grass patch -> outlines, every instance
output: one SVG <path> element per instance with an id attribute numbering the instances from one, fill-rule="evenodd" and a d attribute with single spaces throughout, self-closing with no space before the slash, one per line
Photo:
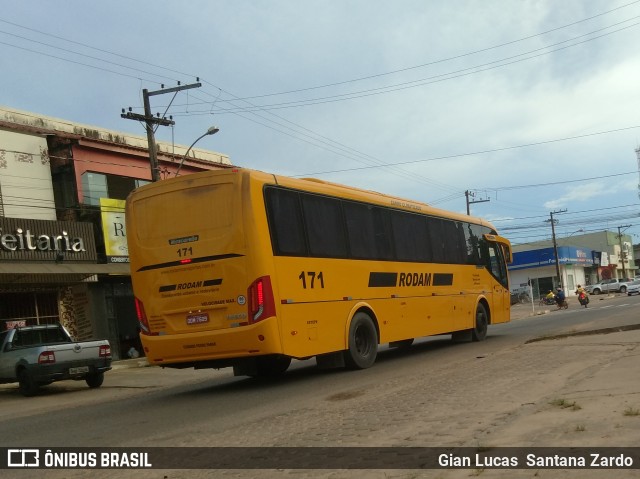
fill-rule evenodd
<path id="1" fill-rule="evenodd" d="M 633 408 L 629 406 L 630 407 L 627 407 L 623 413 L 624 416 L 640 416 L 640 409 Z"/>

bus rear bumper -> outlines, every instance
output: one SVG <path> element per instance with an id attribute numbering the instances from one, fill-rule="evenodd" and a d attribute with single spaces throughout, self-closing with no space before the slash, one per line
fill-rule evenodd
<path id="1" fill-rule="evenodd" d="M 142 344 L 149 364 L 153 365 L 183 367 L 198 367 L 198 363 L 209 363 L 209 367 L 225 367 L 233 365 L 238 359 L 271 354 L 282 354 L 282 348 L 276 318 L 270 318 L 252 325 L 216 330 L 177 334 L 151 335 L 141 335 Z"/>

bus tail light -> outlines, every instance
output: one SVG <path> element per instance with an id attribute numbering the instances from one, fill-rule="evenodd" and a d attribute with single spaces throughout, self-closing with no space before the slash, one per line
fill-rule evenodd
<path id="1" fill-rule="evenodd" d="M 261 320 L 275 315 L 275 305 L 270 277 L 268 275 L 263 277 L 259 278 L 250 285 L 248 289 L 248 299 L 249 321 L 252 322 L 257 322 Z"/>
<path id="2" fill-rule="evenodd" d="M 153 335 L 150 329 L 143 303 L 136 296 L 135 301 L 136 310 L 140 328 L 141 330 L 141 334 Z"/>

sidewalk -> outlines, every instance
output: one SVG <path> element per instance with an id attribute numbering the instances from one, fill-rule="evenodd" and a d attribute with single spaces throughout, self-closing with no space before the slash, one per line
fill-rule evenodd
<path id="1" fill-rule="evenodd" d="M 535 316 L 547 314 L 557 309 L 554 305 L 540 305 L 538 300 L 533 300 L 533 306 L 531 302 L 525 303 L 518 303 L 511 306 L 511 320 L 513 321 Z M 611 294 L 607 295 L 594 295 L 590 296 L 591 303 L 597 299 L 601 301 L 604 300 L 614 299 L 620 296 L 619 294 Z M 567 298 L 570 309 L 572 306 L 579 307 L 577 296 L 570 296 Z"/>
<path id="2" fill-rule="evenodd" d="M 112 361 L 112 370 L 127 369 L 145 367 L 150 366 L 146 358 L 142 357 L 142 358 L 131 359 L 117 360 Z"/>

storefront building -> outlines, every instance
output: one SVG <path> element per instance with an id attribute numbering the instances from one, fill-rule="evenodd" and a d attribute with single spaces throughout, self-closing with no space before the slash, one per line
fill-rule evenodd
<path id="1" fill-rule="evenodd" d="M 146 139 L 0 107 L 0 330 L 20 325 L 61 322 L 77 340 L 105 338 L 110 341 L 115 359 L 124 358 L 133 346 L 139 351 L 137 321 L 131 286 L 124 216 L 124 200 L 133 189 L 149 182 L 151 177 Z M 229 158 L 223 154 L 193 149 L 180 170 L 180 175 L 230 166 Z M 187 148 L 158 142 L 161 179 L 174 174 Z"/>
<path id="2" fill-rule="evenodd" d="M 535 299 L 560 286 L 571 296 L 579 284 L 584 285 L 594 284 L 604 279 L 633 277 L 638 270 L 633 255 L 633 250 L 630 236 L 610 231 L 602 231 L 580 235 L 574 235 L 569 238 L 558 238 L 556 242 L 558 254 L 557 262 L 552 240 L 513 245 L 514 261 L 509 267 L 512 292 L 519 292 L 531 286 Z"/>
<path id="3" fill-rule="evenodd" d="M 512 291 L 530 287 L 535 299 L 545 295 L 551 290 L 555 291 L 558 286 L 562 286 L 566 293 L 572 295 L 578 284 L 584 285 L 589 284 L 588 280 L 591 276 L 594 263 L 592 250 L 570 246 L 558 247 L 558 264 L 553 247 L 514 252 L 514 261 L 509 267 L 509 271 Z M 557 273 L 558 269 L 560 273 L 560 280 Z"/>

